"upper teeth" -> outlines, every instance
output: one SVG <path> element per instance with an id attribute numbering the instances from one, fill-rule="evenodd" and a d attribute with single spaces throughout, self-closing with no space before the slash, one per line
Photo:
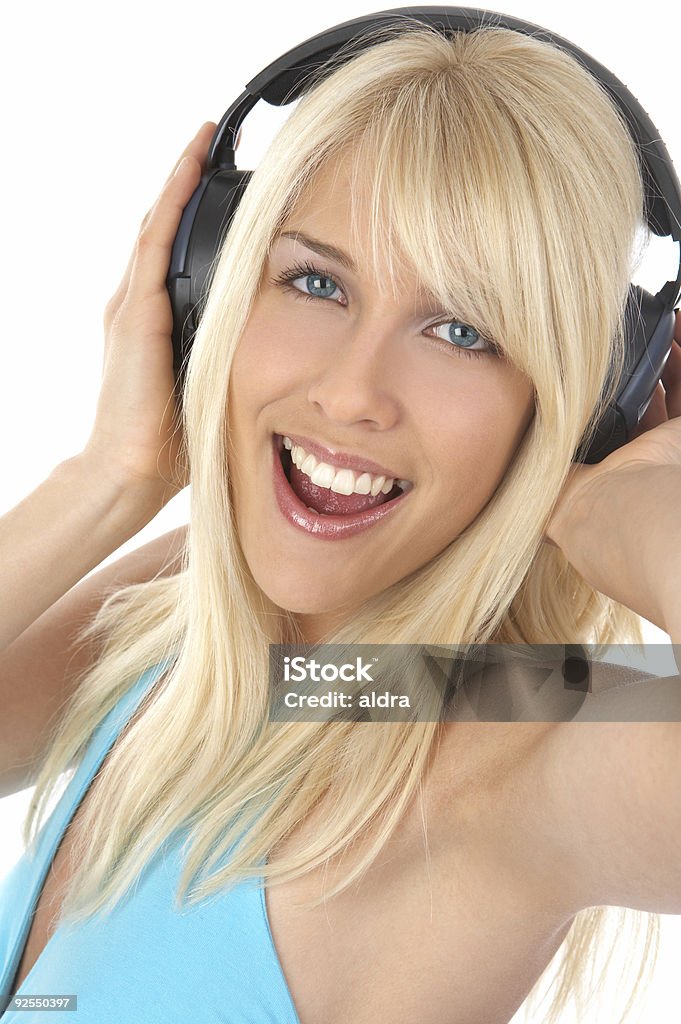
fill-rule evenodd
<path id="1" fill-rule="evenodd" d="M 321 487 L 329 488 L 334 492 L 348 495 L 353 493 L 377 495 L 381 492 L 386 495 L 392 490 L 395 483 L 404 491 L 409 485 L 409 480 L 397 480 L 383 475 L 375 476 L 367 472 L 358 473 L 346 468 L 341 469 L 320 461 L 312 453 L 307 453 L 302 446 L 293 444 L 290 438 L 284 436 L 283 441 L 284 447 L 291 452 L 292 460 L 298 469 L 310 478 L 313 483 Z"/>

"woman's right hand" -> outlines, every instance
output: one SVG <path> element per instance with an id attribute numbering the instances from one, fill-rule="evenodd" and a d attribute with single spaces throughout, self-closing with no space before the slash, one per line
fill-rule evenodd
<path id="1" fill-rule="evenodd" d="M 107 304 L 104 313 L 105 340 L 102 381 L 92 433 L 80 456 L 114 477 L 123 486 L 133 488 L 158 509 L 189 484 L 189 470 L 183 457 L 182 428 L 176 417 L 172 338 L 172 309 L 166 283 L 172 247 L 184 208 L 199 184 L 216 123 L 206 121 L 182 153 L 157 200 L 145 216 L 121 283 Z"/>

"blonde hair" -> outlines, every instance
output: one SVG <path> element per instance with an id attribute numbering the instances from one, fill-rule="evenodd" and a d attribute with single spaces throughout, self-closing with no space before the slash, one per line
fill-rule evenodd
<path id="1" fill-rule="evenodd" d="M 507 357 L 531 378 L 535 391 L 535 414 L 499 487 L 474 520 L 435 559 L 367 601 L 323 642 L 401 644 L 502 643 L 525 644 L 643 642 L 639 616 L 590 587 L 543 534 L 581 438 L 596 421 L 622 366 L 624 315 L 636 231 L 644 222 L 644 197 L 638 151 L 606 90 L 568 54 L 542 40 L 492 25 L 448 38 L 406 16 L 401 23 L 371 33 L 372 45 L 327 75 L 311 75 L 307 89 L 253 174 L 215 264 L 210 290 L 188 365 L 182 412 L 191 474 L 191 516 L 181 573 L 112 592 L 80 639 L 101 639 L 101 657 L 85 675 L 53 735 L 24 828 L 25 843 L 33 841 L 57 777 L 80 758 L 94 729 L 144 669 L 174 655 L 171 666 L 142 702 L 142 712 L 113 751 L 98 781 L 99 799 L 86 807 L 79 824 L 77 868 L 63 904 L 62 920 L 79 920 L 117 904 L 170 833 L 189 825 L 191 842 L 176 898 L 194 903 L 248 878 L 288 881 L 322 864 L 371 828 L 374 839 L 365 858 L 329 894 L 341 892 L 375 859 L 421 786 L 438 730 L 438 721 L 385 722 L 380 729 L 353 728 L 354 722 L 269 723 L 268 644 L 303 641 L 293 614 L 273 604 L 254 582 L 239 545 L 230 494 L 228 387 L 231 363 L 250 314 L 273 240 L 319 170 L 346 152 L 369 198 L 369 264 L 387 266 L 395 288 L 404 269 L 503 348 Z M 609 907 L 591 907 L 577 913 L 568 934 L 554 998 L 543 1019 L 554 1022 L 571 995 L 582 1000 L 586 965 L 598 946 Z M 323 796 L 331 808 L 313 844 L 299 855 L 262 860 Z M 240 836 L 227 867 L 209 871 Z M 659 920 L 650 914 L 644 963 Z M 368 239 L 356 237 L 353 252 L 361 252 Z M 624 1016 L 641 982 L 642 966 Z"/>

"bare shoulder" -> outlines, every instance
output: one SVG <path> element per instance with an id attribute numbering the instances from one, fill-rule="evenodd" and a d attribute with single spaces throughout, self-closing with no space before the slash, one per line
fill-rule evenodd
<path id="1" fill-rule="evenodd" d="M 677 674 L 660 678 L 628 667 L 595 664 L 592 689 L 572 721 L 561 723 L 548 734 L 542 753 L 540 793 L 536 825 L 539 837 L 568 873 L 565 883 L 570 885 L 579 906 L 615 905 L 662 913 L 681 914 L 681 800 L 678 793 L 681 780 L 681 677 Z"/>

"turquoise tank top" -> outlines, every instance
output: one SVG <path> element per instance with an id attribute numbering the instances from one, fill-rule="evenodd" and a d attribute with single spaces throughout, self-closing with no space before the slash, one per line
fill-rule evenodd
<path id="1" fill-rule="evenodd" d="M 15 995 L 12 986 L 27 941 L 30 923 L 41 890 L 63 834 L 101 763 L 143 696 L 168 664 L 167 659 L 146 670 L 96 728 L 78 767 L 48 819 L 41 825 L 35 857 L 29 860 L 25 852 L 0 882 L 0 1021 L 4 1024 L 55 1024 L 58 1020 L 80 1024 L 118 1024 L 122 1021 L 143 1021 L 147 1024 L 185 1024 L 189 1021 L 213 1024 L 300 1024 L 272 938 L 261 879 L 242 881 L 230 891 L 178 913 L 174 904 L 182 863 L 181 844 L 187 833 L 172 834 L 146 866 L 129 894 L 101 921 L 97 915 L 77 926 L 62 924 L 55 931 Z M 77 996 L 75 1017 L 65 1009 L 16 1009 L 14 1003 L 24 997 Z"/>

